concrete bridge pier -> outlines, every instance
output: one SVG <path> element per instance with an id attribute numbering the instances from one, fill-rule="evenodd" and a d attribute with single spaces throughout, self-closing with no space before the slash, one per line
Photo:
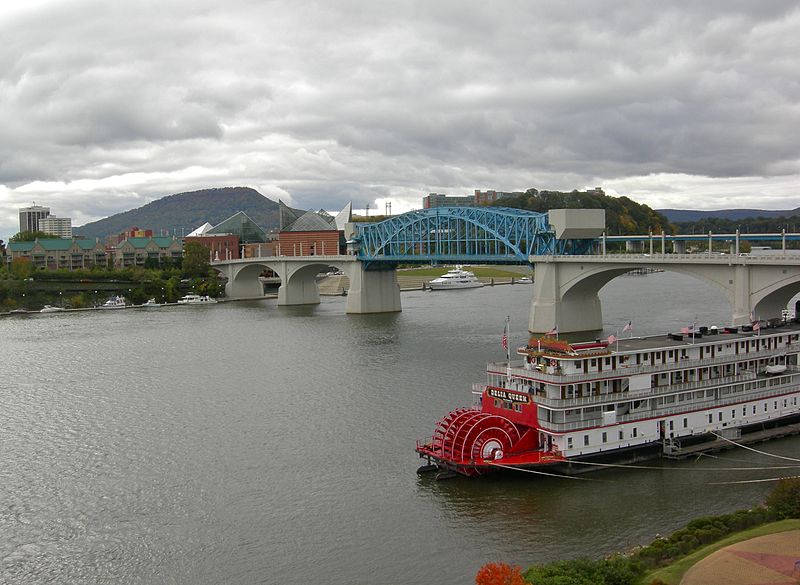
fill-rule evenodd
<path id="1" fill-rule="evenodd" d="M 545 333 L 557 326 L 559 333 L 596 330 L 603 329 L 602 310 L 601 303 L 597 293 L 600 288 L 587 283 L 589 286 L 575 286 L 562 295 L 561 271 L 563 267 L 557 263 L 547 262 L 536 263 L 536 274 L 532 307 L 528 330 L 533 333 Z"/>
<path id="2" fill-rule="evenodd" d="M 363 264 L 359 262 L 349 267 L 346 272 L 350 280 L 346 308 L 346 312 L 350 314 L 384 313 L 401 311 L 400 288 L 398 283 L 396 270 L 392 268 L 373 270 L 366 270 Z"/>

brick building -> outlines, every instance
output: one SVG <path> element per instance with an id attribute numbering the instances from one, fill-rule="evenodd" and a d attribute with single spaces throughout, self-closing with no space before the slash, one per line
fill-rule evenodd
<path id="1" fill-rule="evenodd" d="M 345 240 L 344 233 L 346 224 L 352 221 L 352 204 L 348 203 L 335 218 L 323 210 L 318 212 L 294 210 L 279 201 L 280 228 L 276 250 L 276 255 L 291 256 L 335 255 L 345 254 Z"/>

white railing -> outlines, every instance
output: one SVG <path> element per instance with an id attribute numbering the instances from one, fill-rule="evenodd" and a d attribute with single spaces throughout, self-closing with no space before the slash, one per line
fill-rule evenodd
<path id="1" fill-rule="evenodd" d="M 567 384 L 608 379 L 610 374 L 614 377 L 626 377 L 640 374 L 659 373 L 707 366 L 722 365 L 738 361 L 778 356 L 798 351 L 795 344 L 767 350 L 749 351 L 747 353 L 719 355 L 712 358 L 694 359 L 684 359 L 651 365 L 618 365 L 616 369 L 599 372 L 592 372 L 580 374 L 550 374 L 534 370 L 529 370 L 522 367 L 515 367 L 513 360 L 510 370 L 512 376 L 532 378 L 538 381 L 559 384 Z M 491 369 L 496 373 L 505 373 L 506 362 L 489 363 L 487 369 Z M 687 346 L 678 346 L 673 349 L 687 349 Z M 582 359 L 579 355 L 574 359 Z M 525 362 L 519 361 L 520 366 Z"/>

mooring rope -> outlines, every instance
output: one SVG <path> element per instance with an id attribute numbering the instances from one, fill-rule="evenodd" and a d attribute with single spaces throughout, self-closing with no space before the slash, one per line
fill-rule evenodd
<path id="1" fill-rule="evenodd" d="M 583 465 L 603 467 L 640 469 L 651 470 L 700 471 L 744 471 L 767 470 L 799 469 L 800 465 L 774 466 L 746 467 L 722 467 L 718 468 L 708 467 L 674 467 L 650 466 L 627 464 L 615 464 L 580 461 L 570 461 L 570 463 Z"/>
<path id="2" fill-rule="evenodd" d="M 767 478 L 763 479 L 747 480 L 732 481 L 720 482 L 710 482 L 706 485 L 717 485 L 740 484 L 757 483 L 779 481 L 783 479 L 796 479 L 800 478 L 800 476 L 787 476 L 785 477 Z"/>
<path id="3" fill-rule="evenodd" d="M 607 481 L 605 480 L 599 480 L 590 478 L 578 477 L 569 475 L 546 472 L 510 466 L 497 463 L 490 463 L 490 465 L 507 469 L 529 473 L 574 480 L 591 481 Z"/>
<path id="4" fill-rule="evenodd" d="M 739 447 L 767 456 L 791 461 L 800 462 L 800 459 L 779 455 L 758 450 L 742 444 L 736 442 L 712 431 L 711 434 L 719 438 Z"/>

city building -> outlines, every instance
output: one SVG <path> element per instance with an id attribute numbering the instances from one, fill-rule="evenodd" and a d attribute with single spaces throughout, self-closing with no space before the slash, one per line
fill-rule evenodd
<path id="1" fill-rule="evenodd" d="M 493 202 L 503 197 L 523 194 L 520 192 L 506 192 L 491 190 L 483 191 L 475 190 L 473 196 L 450 196 L 443 194 L 431 193 L 423 197 L 423 208 L 426 209 L 440 207 L 467 207 L 485 205 Z"/>
<path id="2" fill-rule="evenodd" d="M 181 261 L 183 252 L 183 246 L 181 241 L 173 236 L 161 236 L 157 237 L 138 237 L 128 238 L 118 244 L 114 250 L 114 264 L 116 268 L 124 268 L 134 266 L 144 266 L 147 260 L 154 260 L 160 262 L 165 260 L 174 261 Z"/>
<path id="3" fill-rule="evenodd" d="M 489 190 L 485 191 L 475 190 L 474 193 L 475 194 L 474 199 L 475 205 L 483 205 L 492 203 L 502 198 L 507 197 L 522 195 L 522 192 L 500 192 L 493 190 Z"/>
<path id="4" fill-rule="evenodd" d="M 35 202 L 32 206 L 19 209 L 19 231 L 22 232 L 28 231 L 32 232 L 39 231 L 39 220 L 48 217 L 50 214 L 50 208 L 35 205 Z"/>
<path id="5" fill-rule="evenodd" d="M 108 257 L 105 247 L 96 239 L 72 239 L 54 238 L 52 239 L 37 239 L 33 241 L 21 242 L 10 242 L 7 246 L 6 262 L 10 265 L 14 260 L 19 259 L 30 262 L 35 269 L 55 270 L 60 269 L 87 269 L 97 266 L 106 267 Z"/>
<path id="6" fill-rule="evenodd" d="M 280 227 L 276 249 L 276 255 L 293 256 L 336 255 L 345 253 L 345 233 L 348 224 L 352 222 L 352 203 L 350 202 L 334 217 L 323 210 L 317 212 L 296 210 L 289 207 L 279 201 L 279 211 Z"/>
<path id="7" fill-rule="evenodd" d="M 444 194 L 431 193 L 423 197 L 423 208 L 426 209 L 440 207 L 463 207 L 475 205 L 475 200 L 473 196 L 448 196 Z"/>
<path id="8" fill-rule="evenodd" d="M 72 239 L 73 233 L 71 222 L 71 218 L 61 218 L 51 215 L 38 219 L 38 231 L 44 232 L 48 234 L 67 239 Z"/>
<path id="9" fill-rule="evenodd" d="M 153 237 L 155 233 L 150 229 L 142 229 L 137 226 L 132 226 L 132 227 L 116 235 L 107 237 L 107 241 L 110 246 L 116 246 L 121 242 L 129 238 L 142 238 Z"/>

